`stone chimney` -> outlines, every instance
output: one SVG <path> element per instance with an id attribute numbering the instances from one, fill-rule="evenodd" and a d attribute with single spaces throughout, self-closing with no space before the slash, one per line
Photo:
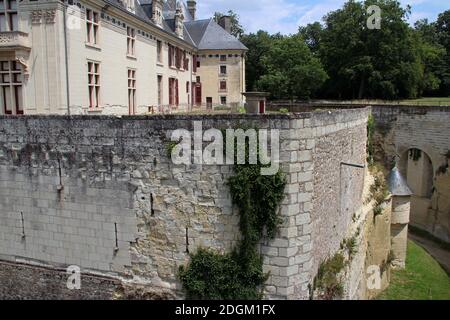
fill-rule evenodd
<path id="1" fill-rule="evenodd" d="M 218 24 L 225 30 L 229 33 L 231 34 L 231 17 L 226 15 L 221 17 Z"/>
<path id="2" fill-rule="evenodd" d="M 175 32 L 178 36 L 179 37 L 183 39 L 184 37 L 184 18 L 183 11 L 181 6 L 182 6 L 181 2 L 178 2 L 177 5 L 175 16 Z"/>
<path id="3" fill-rule="evenodd" d="M 194 0 L 188 0 L 187 2 L 188 10 L 190 14 L 191 15 L 193 20 L 197 19 L 196 18 L 196 1 Z"/>
<path id="4" fill-rule="evenodd" d="M 162 26 L 163 18 L 163 1 L 161 0 L 153 0 L 152 9 L 152 19 L 155 24 L 161 27 Z"/>

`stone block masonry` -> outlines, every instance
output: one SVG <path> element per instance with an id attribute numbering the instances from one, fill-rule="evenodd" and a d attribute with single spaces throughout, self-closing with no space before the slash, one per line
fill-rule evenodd
<path id="1" fill-rule="evenodd" d="M 397 165 L 413 190 L 414 194 L 411 205 L 411 224 L 426 231 L 442 240 L 450 243 L 450 189 L 448 164 L 450 151 L 450 107 L 388 106 L 374 106 L 373 112 L 376 123 L 376 129 L 374 142 L 376 155 L 392 169 L 395 157 L 399 157 Z M 409 152 L 413 149 L 420 150 L 422 155 L 421 160 L 422 166 L 417 165 L 421 162 L 412 161 Z M 418 183 L 423 184 L 429 189 L 424 193 L 413 187 Z M 408 166 L 416 169 L 408 172 Z"/>
<path id="2" fill-rule="evenodd" d="M 340 180 L 338 167 L 341 161 L 361 162 L 365 157 L 365 128 L 369 109 L 271 115 L 180 115 L 124 118 L 87 116 L 63 117 L 52 116 L 0 117 L 0 261 L 0 282 L 9 281 L 8 290 L 0 290 L 0 297 L 42 298 L 32 286 L 44 283 L 53 298 L 69 299 L 75 297 L 64 290 L 56 290 L 63 278 L 60 272 L 70 265 L 78 265 L 89 283 L 84 290 L 91 290 L 98 279 L 111 279 L 106 285 L 113 294 L 98 298 L 121 297 L 135 298 L 150 297 L 167 298 L 184 297 L 177 276 L 178 267 L 189 262 L 189 254 L 201 247 L 209 247 L 221 251 L 229 251 L 239 240 L 239 216 L 232 204 L 226 181 L 232 173 L 232 165 L 173 165 L 167 155 L 169 137 L 174 129 L 193 130 L 194 121 L 202 121 L 204 130 L 247 127 L 280 130 L 280 164 L 289 181 L 280 211 L 283 222 L 276 239 L 261 241 L 261 252 L 264 258 L 264 269 L 271 272 L 266 289 L 266 298 L 305 299 L 309 297 L 308 285 L 312 283 L 318 263 L 327 254 L 335 250 L 352 210 L 360 205 L 361 199 L 350 191 L 362 184 L 363 176 L 356 172 L 344 170 Z M 54 283 L 50 286 L 48 273 L 55 273 Z M 95 298 L 95 294 L 86 291 L 86 298 Z M 340 208 L 339 212 L 331 213 L 330 208 Z M 333 219 L 338 219 L 337 226 L 333 229 Z M 30 268 L 37 271 L 29 278 Z M 25 277 L 33 283 L 25 285 Z M 141 295 L 133 295 L 137 287 Z"/>

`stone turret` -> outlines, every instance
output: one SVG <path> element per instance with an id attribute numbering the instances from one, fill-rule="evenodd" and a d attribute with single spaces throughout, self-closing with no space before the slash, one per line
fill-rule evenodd
<path id="1" fill-rule="evenodd" d="M 152 19 L 155 24 L 161 27 L 162 27 L 163 19 L 163 1 L 161 0 L 153 0 L 152 9 Z"/>
<path id="2" fill-rule="evenodd" d="M 184 38 L 184 16 L 181 2 L 178 2 L 175 14 L 175 32 L 179 38 Z"/>
<path id="3" fill-rule="evenodd" d="M 193 20 L 197 19 L 196 18 L 196 1 L 194 0 L 189 0 L 191 1 L 187 1 L 187 4 L 188 10 Z"/>
<path id="4" fill-rule="evenodd" d="M 410 219 L 410 202 L 412 193 L 397 167 L 395 167 L 391 172 L 389 176 L 389 188 L 392 195 L 392 206 L 391 229 L 391 246 L 394 259 L 392 263 L 393 266 L 399 268 L 404 268 L 406 259 L 408 234 L 408 227 Z"/>

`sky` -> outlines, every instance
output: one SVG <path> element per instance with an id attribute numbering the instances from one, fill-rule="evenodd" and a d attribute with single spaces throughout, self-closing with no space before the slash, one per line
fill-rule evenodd
<path id="1" fill-rule="evenodd" d="M 300 25 L 305 25 L 311 22 L 320 21 L 323 16 L 328 12 L 340 8 L 347 1 L 343 0 L 197 0 L 197 19 L 210 18 L 216 11 L 225 12 L 231 9 L 237 13 L 240 17 L 240 21 L 247 33 L 251 32 L 255 32 L 262 29 L 272 33 L 280 32 L 284 34 L 296 33 Z M 431 21 L 435 21 L 439 13 L 443 12 L 450 9 L 450 0 L 399 0 L 404 7 L 409 4 L 412 6 L 412 13 L 409 19 L 411 24 L 422 18 L 427 18 Z"/>

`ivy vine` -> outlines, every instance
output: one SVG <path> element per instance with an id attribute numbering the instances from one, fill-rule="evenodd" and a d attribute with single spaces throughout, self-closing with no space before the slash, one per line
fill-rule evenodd
<path id="1" fill-rule="evenodd" d="M 280 169 L 274 176 L 265 176 L 261 175 L 262 164 L 252 164 L 234 165 L 234 175 L 228 181 L 233 204 L 239 209 L 241 239 L 236 247 L 229 253 L 220 253 L 210 249 L 199 249 L 195 254 L 191 254 L 191 260 L 188 266 L 181 266 L 179 270 L 179 277 L 185 290 L 188 299 L 222 299 L 226 300 L 249 299 L 254 300 L 263 298 L 263 286 L 269 276 L 263 272 L 263 262 L 262 257 L 258 250 L 258 245 L 265 236 L 271 238 L 275 236 L 281 221 L 278 215 L 278 208 L 284 196 L 284 191 L 286 184 L 286 178 Z M 248 148 L 246 148 L 248 160 Z"/>

